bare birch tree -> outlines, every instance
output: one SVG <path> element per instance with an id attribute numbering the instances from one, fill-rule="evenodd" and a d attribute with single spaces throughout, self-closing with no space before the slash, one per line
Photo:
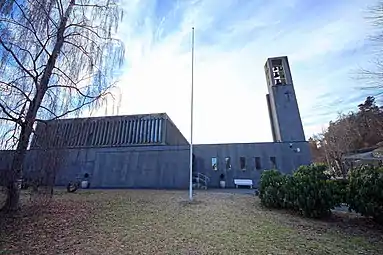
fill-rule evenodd
<path id="1" fill-rule="evenodd" d="M 122 18 L 122 13 L 118 0 L 0 0 L 0 117 L 3 140 L 8 148 L 14 148 L 15 152 L 12 162 L 9 177 L 7 181 L 7 200 L 3 209 L 7 211 L 13 211 L 18 209 L 20 192 L 18 181 L 23 176 L 23 164 L 36 121 L 48 122 L 65 116 L 78 114 L 87 107 L 96 107 L 110 94 L 110 90 L 114 83 L 115 69 L 121 66 L 123 60 L 124 50 L 122 42 L 113 37 Z"/>

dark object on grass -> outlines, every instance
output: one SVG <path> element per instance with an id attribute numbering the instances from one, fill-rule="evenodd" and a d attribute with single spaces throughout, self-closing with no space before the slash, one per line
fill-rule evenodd
<path id="1" fill-rule="evenodd" d="M 26 178 L 22 180 L 21 187 L 22 190 L 27 190 L 29 187 L 31 183 L 31 180 Z"/>
<path id="2" fill-rule="evenodd" d="M 78 181 L 72 181 L 68 183 L 67 188 L 67 192 L 72 193 L 76 191 L 79 187 L 80 186 Z"/>
<path id="3" fill-rule="evenodd" d="M 77 177 L 75 181 L 70 181 L 67 185 L 67 192 L 72 193 L 76 191 L 76 190 L 80 188 L 87 189 L 90 187 L 90 183 L 88 179 L 89 179 L 89 174 L 87 173 L 85 173 L 83 178 L 79 177 Z M 84 184 L 86 181 L 86 186 L 84 186 Z"/>

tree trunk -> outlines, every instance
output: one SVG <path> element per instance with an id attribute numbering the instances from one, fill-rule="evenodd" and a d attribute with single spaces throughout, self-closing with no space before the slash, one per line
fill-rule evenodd
<path id="1" fill-rule="evenodd" d="M 47 90 L 50 78 L 52 74 L 58 56 L 64 43 L 64 36 L 66 25 L 76 0 L 71 0 L 59 25 L 57 32 L 56 42 L 51 55 L 47 62 L 47 64 L 36 90 L 36 93 L 28 109 L 24 122 L 22 123 L 18 143 L 12 163 L 11 169 L 8 180 L 7 191 L 8 189 L 6 202 L 4 206 L 1 210 L 8 212 L 13 212 L 19 210 L 20 190 L 19 180 L 21 180 L 23 173 L 23 166 L 31 134 L 32 134 L 33 127 L 37 114 Z"/>
<path id="2" fill-rule="evenodd" d="M 3 208 L 2 207 L 2 211 L 7 212 L 7 213 L 16 211 L 19 209 L 19 205 L 20 189 L 19 189 L 17 181 L 15 182 L 9 182 L 9 184 L 7 186 L 7 198 Z"/>
<path id="3" fill-rule="evenodd" d="M 26 123 L 23 123 L 20 133 L 18 145 L 14 154 L 10 172 L 8 175 L 7 193 L 7 197 L 6 202 L 2 210 L 9 212 L 17 211 L 19 208 L 19 201 L 21 185 L 20 181 L 22 177 L 22 168 L 25 157 L 28 144 L 29 140 L 32 130 L 32 124 L 29 128 Z"/>

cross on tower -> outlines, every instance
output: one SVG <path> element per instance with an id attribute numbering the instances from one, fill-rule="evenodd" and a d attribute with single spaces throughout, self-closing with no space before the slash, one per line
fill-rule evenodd
<path id="1" fill-rule="evenodd" d="M 290 97 L 291 93 L 292 92 L 288 91 L 284 93 L 286 96 L 288 101 L 290 101 Z"/>

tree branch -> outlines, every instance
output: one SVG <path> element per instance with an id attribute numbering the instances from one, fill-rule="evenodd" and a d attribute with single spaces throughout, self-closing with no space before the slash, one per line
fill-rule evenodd
<path id="1" fill-rule="evenodd" d="M 92 43 L 99 52 L 101 52 L 102 51 L 100 47 L 99 45 L 98 47 L 98 43 L 97 43 L 92 39 L 87 36 L 83 35 L 84 34 L 75 33 L 71 33 L 69 34 L 65 37 L 66 39 L 70 37 L 71 36 L 78 36 L 83 38 L 88 42 Z M 75 44 L 75 43 L 65 40 L 65 42 L 72 45 L 77 48 L 80 46 Z M 75 38 L 74 41 L 78 41 L 79 40 Z"/>
<path id="2" fill-rule="evenodd" d="M 0 120 L 2 120 L 14 122 L 14 120 L 9 118 L 1 117 L 0 116 Z"/>
<path id="3" fill-rule="evenodd" d="M 110 4 L 106 5 L 89 4 L 76 4 L 73 6 L 88 7 L 97 8 L 106 9 L 110 8 L 111 5 Z"/>
<path id="4" fill-rule="evenodd" d="M 110 37 L 106 37 L 100 36 L 98 32 L 97 32 L 92 29 L 101 29 L 103 28 L 95 27 L 87 25 L 73 24 L 73 23 L 69 25 L 68 24 L 67 28 L 72 27 L 79 27 L 87 30 L 92 33 L 97 37 L 100 39 L 107 40 L 117 41 L 119 40 Z M 82 36 L 83 35 L 76 32 L 78 31 L 74 32 L 73 32 L 65 36 L 66 37 L 76 35 Z M 105 33 L 107 32 L 105 31 L 104 31 Z"/>
<path id="5" fill-rule="evenodd" d="M 37 0 L 33 0 L 33 1 L 38 3 L 40 6 L 42 11 L 43 10 L 45 12 L 45 16 L 50 20 L 57 30 L 59 27 L 57 23 L 56 25 L 56 22 L 51 18 L 51 14 L 47 12 L 44 5 L 42 4 Z"/>
<path id="6" fill-rule="evenodd" d="M 89 105 L 93 103 L 102 97 L 108 94 L 107 92 L 106 94 L 102 95 L 100 95 L 92 100 L 82 104 L 79 106 L 71 110 L 67 111 L 64 113 L 55 117 L 55 118 L 48 120 L 36 119 L 36 121 L 42 122 L 46 122 L 55 120 L 63 117 L 73 112 L 75 112 L 79 110 L 85 106 Z"/>
<path id="7" fill-rule="evenodd" d="M 65 75 L 65 79 L 66 77 L 72 84 L 77 85 L 77 83 L 73 81 L 71 77 L 70 77 L 64 72 L 59 68 L 55 66 L 54 69 L 55 69 L 60 72 L 64 77 Z"/>
<path id="8" fill-rule="evenodd" d="M 86 57 L 90 59 L 93 64 L 93 60 L 91 56 L 90 57 L 90 53 L 85 50 L 83 46 L 80 46 L 68 41 L 65 41 L 63 42 L 71 45 L 81 51 Z"/>
<path id="9" fill-rule="evenodd" d="M 37 53 L 35 57 L 35 61 L 37 61 L 37 60 L 40 56 L 42 53 L 42 52 L 46 51 L 45 52 L 48 56 L 49 57 L 52 55 L 47 51 L 46 47 L 48 43 L 52 37 L 48 35 L 47 34 L 47 38 L 44 44 L 41 44 L 41 50 Z"/>
<path id="10" fill-rule="evenodd" d="M 17 90 L 18 91 L 27 99 L 25 100 L 31 101 L 29 97 L 22 89 L 17 86 L 11 85 L 11 83 L 15 83 L 17 80 L 26 78 L 29 76 L 22 76 L 24 77 L 20 77 L 14 80 L 9 83 L 4 82 L 0 80 L 0 84 L 5 84 L 3 85 L 8 86 L 12 88 Z"/>
<path id="11" fill-rule="evenodd" d="M 55 0 L 59 10 L 60 15 L 60 19 L 63 17 L 64 13 L 64 9 L 62 3 L 62 1 L 60 0 Z"/>
<path id="12" fill-rule="evenodd" d="M 35 77 L 31 72 L 26 69 L 16 55 L 11 49 L 6 46 L 0 36 L 0 43 L 5 50 L 11 54 L 14 59 L 21 69 L 25 72 L 31 77 L 34 79 L 35 79 Z"/>
<path id="13" fill-rule="evenodd" d="M 13 132 L 12 136 L 8 139 L 6 140 L 5 145 L 6 147 L 7 145 L 11 139 L 13 139 L 17 141 L 13 143 L 15 144 L 12 146 L 12 147 L 16 144 L 18 139 L 17 139 L 16 135 L 17 129 L 17 123 L 15 123 L 15 127 L 12 129 L 8 131 L 10 131 L 9 134 L 12 130 Z"/>
<path id="14" fill-rule="evenodd" d="M 21 101 L 17 102 L 13 109 L 9 106 L 5 104 L 3 106 L 8 109 L 11 113 L 15 114 L 20 120 L 23 116 L 23 112 L 25 109 L 25 104 L 29 101 L 25 100 L 26 101 L 20 100 Z M 17 112 L 16 110 L 23 105 L 24 103 L 24 105 L 21 110 L 22 111 Z"/>
<path id="15" fill-rule="evenodd" d="M 52 111 L 46 107 L 42 105 L 41 104 L 40 108 L 45 110 L 52 114 L 53 116 L 57 117 L 57 115 Z"/>
<path id="16" fill-rule="evenodd" d="M 25 13 L 22 7 L 15 1 L 16 4 L 23 16 L 26 21 L 30 24 L 31 28 L 28 27 L 13 20 L 8 20 L 7 18 L 7 22 L 9 22 L 22 27 L 28 30 L 33 34 L 35 38 L 38 42 L 42 48 L 43 49 L 45 50 L 46 54 L 48 54 L 49 57 L 50 55 L 50 53 L 45 49 L 44 45 L 41 41 L 39 37 L 37 36 L 37 32 L 33 24 Z"/>
<path id="17" fill-rule="evenodd" d="M 3 112 L 4 112 L 6 116 L 8 116 L 9 119 L 14 122 L 19 123 L 20 123 L 20 119 L 17 119 L 10 114 L 2 103 L 0 101 L 0 107 L 2 111 Z"/>
<path id="18" fill-rule="evenodd" d="M 89 98 L 94 99 L 92 98 L 96 98 L 99 96 L 90 96 L 85 94 L 78 88 L 73 86 L 67 85 L 52 85 L 48 87 L 51 88 L 64 88 L 72 90 L 72 89 L 74 90 L 82 96 L 82 97 Z"/>

